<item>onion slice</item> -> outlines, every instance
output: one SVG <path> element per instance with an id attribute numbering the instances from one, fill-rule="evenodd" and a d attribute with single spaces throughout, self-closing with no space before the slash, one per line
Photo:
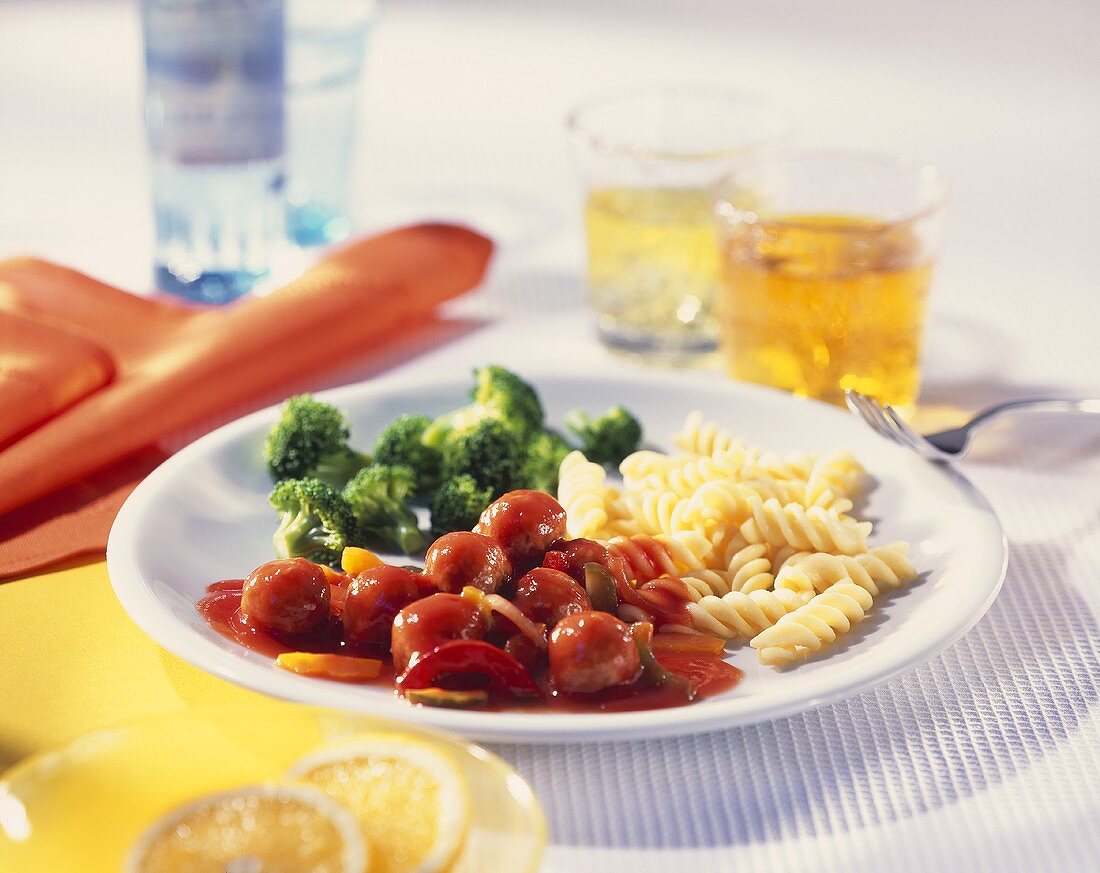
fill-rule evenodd
<path id="1" fill-rule="evenodd" d="M 492 609 L 511 621 L 523 635 L 527 637 L 540 650 L 547 648 L 547 630 L 544 624 L 535 622 L 522 613 L 516 605 L 499 594 L 491 594 L 484 597 Z"/>
<path id="2" fill-rule="evenodd" d="M 547 629 L 545 625 L 534 621 L 526 616 L 515 604 L 498 594 L 487 594 L 472 586 L 464 586 L 462 593 L 463 597 L 475 603 L 483 613 L 496 612 L 510 621 L 522 635 L 526 637 L 540 650 L 547 649 Z"/>

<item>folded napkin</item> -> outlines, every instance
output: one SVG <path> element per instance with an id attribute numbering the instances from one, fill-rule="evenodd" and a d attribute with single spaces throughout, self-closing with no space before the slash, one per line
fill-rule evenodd
<path id="1" fill-rule="evenodd" d="M 114 362 L 104 349 L 87 340 L 39 322 L 0 311 L 0 446 L 109 382 L 114 377 Z"/>
<path id="2" fill-rule="evenodd" d="M 29 258 L 0 262 L 0 578 L 83 552 L 102 549 L 115 512 L 129 490 L 158 460 L 156 453 L 142 452 L 172 434 L 244 409 L 280 389 L 366 358 L 398 335 L 424 323 L 435 306 L 474 287 L 483 277 L 493 248 L 489 239 L 457 226 L 430 224 L 404 228 L 356 242 L 332 254 L 275 293 L 219 309 L 200 309 L 137 297 L 56 265 Z"/>

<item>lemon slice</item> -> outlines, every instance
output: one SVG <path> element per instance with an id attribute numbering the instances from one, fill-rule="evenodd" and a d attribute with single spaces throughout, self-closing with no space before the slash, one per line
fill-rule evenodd
<path id="1" fill-rule="evenodd" d="M 467 837 L 470 815 L 469 790 L 461 769 L 450 756 L 427 743 L 398 734 L 380 733 L 360 735 L 354 740 L 309 755 L 293 765 L 289 775 L 325 792 L 356 815 L 371 851 L 371 873 L 443 873 L 449 869 Z"/>
<path id="2" fill-rule="evenodd" d="M 355 817 L 323 792 L 303 786 L 266 785 L 243 788 L 202 798 L 170 812 L 147 829 L 132 850 L 124 868 L 125 873 L 302 873 L 367 873 L 367 852 Z"/>

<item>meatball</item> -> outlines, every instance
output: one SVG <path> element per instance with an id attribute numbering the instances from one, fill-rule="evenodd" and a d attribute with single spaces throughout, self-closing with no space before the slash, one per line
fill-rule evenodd
<path id="1" fill-rule="evenodd" d="M 428 583 L 420 574 L 404 568 L 383 565 L 360 572 L 352 579 L 348 588 L 343 611 L 343 621 L 345 637 L 352 642 L 389 646 L 391 637 L 391 625 L 399 610 L 427 594 Z"/>
<path id="2" fill-rule="evenodd" d="M 544 557 L 543 566 L 561 570 L 583 586 L 585 580 L 584 565 L 588 563 L 598 563 L 605 567 L 616 581 L 628 586 L 629 573 L 623 560 L 618 556 L 611 553 L 603 544 L 591 539 L 578 538 L 571 540 L 564 540 L 554 543 Z"/>
<path id="3" fill-rule="evenodd" d="M 330 595 L 328 582 L 321 567 L 301 557 L 269 561 L 256 568 L 244 582 L 240 612 L 245 622 L 265 630 L 285 634 L 302 634 L 316 631 L 327 623 L 330 613 Z"/>
<path id="4" fill-rule="evenodd" d="M 548 650 L 551 674 L 556 689 L 560 691 L 588 693 L 617 685 L 629 684 L 637 679 L 642 669 L 636 645 L 626 625 L 610 614 L 601 612 L 581 612 L 566 617 L 557 624 L 550 636 Z"/>
<path id="5" fill-rule="evenodd" d="M 489 594 L 497 591 L 511 576 L 512 566 L 502 546 L 495 540 L 478 533 L 460 531 L 446 534 L 435 541 L 426 553 L 424 573 L 441 592 L 459 593 L 464 586 L 471 585 Z"/>
<path id="6" fill-rule="evenodd" d="M 416 601 L 400 610 L 393 621 L 391 649 L 395 667 L 399 674 L 405 672 L 411 664 L 446 641 L 460 639 L 483 639 L 487 629 L 486 620 L 476 605 L 460 595 L 445 593 L 437 593 Z"/>
<path id="7" fill-rule="evenodd" d="M 512 601 L 527 617 L 551 627 L 568 615 L 591 610 L 591 605 L 586 591 L 564 572 L 544 567 L 538 567 L 528 572 L 518 581 Z"/>
<path id="8" fill-rule="evenodd" d="M 521 567 L 540 562 L 545 551 L 556 541 L 566 535 L 566 513 L 557 501 L 546 493 L 530 490 L 515 490 L 507 493 L 488 506 L 481 515 L 475 531 L 495 539 L 502 545 L 514 567 Z"/>

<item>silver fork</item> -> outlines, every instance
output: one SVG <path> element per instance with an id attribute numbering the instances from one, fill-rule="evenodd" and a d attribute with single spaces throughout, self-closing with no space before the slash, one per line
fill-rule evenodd
<path id="1" fill-rule="evenodd" d="M 974 436 L 985 427 L 1004 416 L 1026 411 L 1065 412 L 1100 414 L 1100 399 L 1072 398 L 1038 398 L 1004 402 L 982 410 L 963 426 L 923 436 L 913 430 L 892 406 L 880 403 L 871 397 L 849 389 L 844 392 L 849 409 L 883 437 L 910 448 L 927 459 L 939 462 L 948 462 L 961 458 L 969 451 Z"/>

